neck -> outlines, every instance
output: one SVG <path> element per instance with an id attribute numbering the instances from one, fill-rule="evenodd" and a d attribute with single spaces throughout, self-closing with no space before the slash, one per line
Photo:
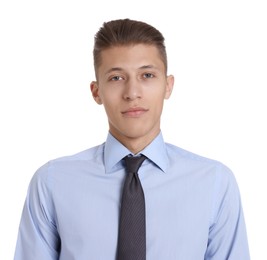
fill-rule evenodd
<path id="1" fill-rule="evenodd" d="M 119 142 L 120 142 L 130 151 L 134 154 L 138 154 L 141 151 L 153 141 L 156 137 L 159 134 L 160 130 L 159 130 L 152 135 L 148 136 L 135 137 L 121 136 L 119 136 L 115 135 L 117 134 L 111 133 Z"/>

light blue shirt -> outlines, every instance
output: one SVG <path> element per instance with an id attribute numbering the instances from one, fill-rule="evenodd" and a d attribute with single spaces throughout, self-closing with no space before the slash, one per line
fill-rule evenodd
<path id="1" fill-rule="evenodd" d="M 147 157 L 139 171 L 140 179 L 145 193 L 146 207 L 147 260 L 250 260 L 247 239 L 239 192 L 234 176 L 228 168 L 219 162 L 196 155 L 170 144 L 164 143 L 161 132 L 154 141 L 141 152 Z M 72 156 L 60 158 L 49 162 L 40 168 L 33 177 L 30 184 L 21 220 L 14 260 L 115 260 L 117 245 L 119 216 L 121 193 L 126 172 L 123 163 L 122 158 L 129 154 L 129 150 L 109 134 L 105 143 Z"/>

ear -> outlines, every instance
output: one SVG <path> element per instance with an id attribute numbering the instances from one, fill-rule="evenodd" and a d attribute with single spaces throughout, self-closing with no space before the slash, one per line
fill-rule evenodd
<path id="1" fill-rule="evenodd" d="M 171 95 L 173 89 L 174 83 L 174 77 L 173 75 L 169 75 L 168 77 L 167 75 L 166 90 L 165 95 L 165 99 L 169 99 L 169 98 Z"/>
<path id="2" fill-rule="evenodd" d="M 100 104 L 98 105 L 102 104 L 102 101 L 99 95 L 99 89 L 98 85 L 96 81 L 92 81 L 90 85 L 91 92 L 93 97 L 97 104 Z"/>

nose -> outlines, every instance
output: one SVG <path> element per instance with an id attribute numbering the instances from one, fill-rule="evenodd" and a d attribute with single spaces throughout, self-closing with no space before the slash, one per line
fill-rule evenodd
<path id="1" fill-rule="evenodd" d="M 141 98 L 141 86 L 139 81 L 135 79 L 128 79 L 125 84 L 125 86 L 123 96 L 124 99 L 129 101 L 134 100 L 138 98 Z"/>

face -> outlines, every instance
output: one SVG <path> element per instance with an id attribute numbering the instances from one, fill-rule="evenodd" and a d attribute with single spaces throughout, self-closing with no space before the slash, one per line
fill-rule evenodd
<path id="1" fill-rule="evenodd" d="M 99 104 L 103 104 L 108 118 L 110 133 L 127 147 L 127 143 L 138 140 L 140 143 L 147 144 L 153 140 L 160 130 L 160 121 L 164 100 L 169 98 L 173 87 L 173 76 L 166 76 L 164 64 L 160 58 L 157 48 L 150 45 L 139 44 L 127 46 L 112 47 L 101 52 L 101 64 L 97 70 L 98 82 L 91 82 L 91 90 L 95 101 Z"/>

